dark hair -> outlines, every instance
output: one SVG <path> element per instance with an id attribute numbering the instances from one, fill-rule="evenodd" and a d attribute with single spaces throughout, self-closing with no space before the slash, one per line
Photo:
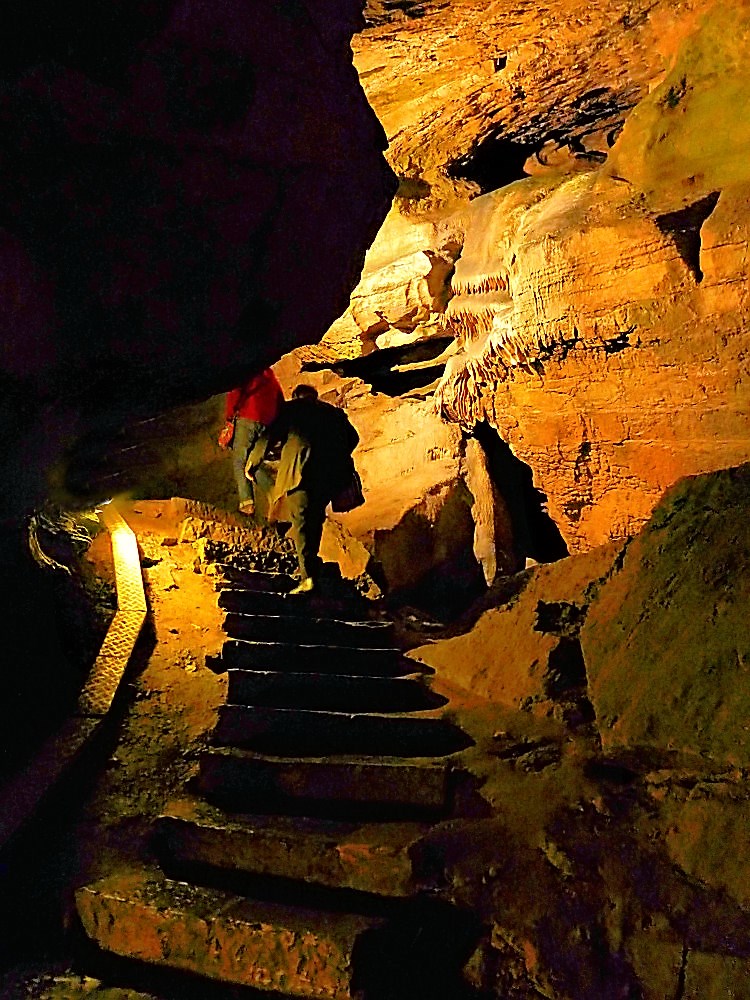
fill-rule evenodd
<path id="1" fill-rule="evenodd" d="M 314 387 L 308 384 L 302 383 L 295 387 L 292 393 L 292 398 L 296 399 L 301 398 L 318 399 L 318 392 Z"/>

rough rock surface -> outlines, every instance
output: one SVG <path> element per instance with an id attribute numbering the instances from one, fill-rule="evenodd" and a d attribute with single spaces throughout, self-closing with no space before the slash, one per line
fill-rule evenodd
<path id="1" fill-rule="evenodd" d="M 381 119 L 390 142 L 389 159 L 404 183 L 399 195 L 417 211 L 460 200 L 469 191 L 518 179 L 527 157 L 553 140 L 552 146 L 569 146 L 571 154 L 598 159 L 598 151 L 608 149 L 607 136 L 663 69 L 664 48 L 670 51 L 691 25 L 701 0 L 661 3 L 650 0 L 616 0 L 595 6 L 582 0 L 538 4 L 531 2 L 486 4 L 480 0 L 454 0 L 449 4 L 426 1 L 410 16 L 399 18 L 397 7 L 385 23 L 374 23 L 355 39 L 355 60 L 369 99 Z M 465 175 L 480 149 L 489 161 L 477 180 Z"/>
<path id="2" fill-rule="evenodd" d="M 666 487 L 681 476 L 746 460 L 750 449 L 743 290 L 747 266 L 747 232 L 739 214 L 746 187 L 704 175 L 690 193 L 680 191 L 680 178 L 650 166 L 660 179 L 653 197 L 620 174 L 618 151 L 626 163 L 631 142 L 640 149 L 649 143 L 633 121 L 613 151 L 613 166 L 553 183 L 540 177 L 475 202 L 484 231 L 477 242 L 470 227 L 465 247 L 467 270 L 486 271 L 487 226 L 495 230 L 494 276 L 506 286 L 502 302 L 468 300 L 459 293 L 450 303 L 449 320 L 468 347 L 461 359 L 453 359 L 438 394 L 446 414 L 465 423 L 486 415 L 529 465 L 550 501 L 550 511 L 572 549 L 583 549 L 634 530 L 644 520 Z M 650 99 L 664 108 L 675 79 L 672 75 Z"/>
<path id="3" fill-rule="evenodd" d="M 519 577 L 509 597 L 499 605 L 497 592 L 490 591 L 484 603 L 491 605 L 478 617 L 469 632 L 457 627 L 462 634 L 413 650 L 410 655 L 436 669 L 456 683 L 493 703 L 515 708 L 536 709 L 541 715 L 549 709 L 549 698 L 563 659 L 570 658 L 570 647 L 577 644 L 577 637 L 590 603 L 589 589 L 594 581 L 604 578 L 610 571 L 620 545 L 611 543 L 587 554 L 532 568 Z"/>
<path id="4" fill-rule="evenodd" d="M 94 12 L 78 0 L 62 4 L 43 1 L 32 6 L 11 3 L 3 46 L 1 121 L 5 136 L 0 172 L 5 211 L 0 240 L 0 305 L 4 331 L 0 423 L 4 460 L 3 518 L 24 513 L 64 479 L 67 466 L 81 460 L 70 450 L 98 453 L 107 446 L 106 431 L 126 421 L 216 393 L 297 343 L 316 340 L 344 306 L 361 267 L 364 252 L 386 211 L 394 183 L 381 153 L 385 137 L 364 97 L 351 62 L 350 37 L 361 23 L 361 5 L 313 0 L 287 5 L 175 2 L 109 4 Z M 101 498 L 105 485 L 93 482 L 92 491 Z"/>
<path id="5" fill-rule="evenodd" d="M 493 815 L 472 826 L 434 830 L 425 849 L 427 884 L 448 886 L 451 898 L 476 908 L 491 929 L 466 970 L 473 983 L 499 997 L 587 1000 L 615 997 L 745 997 L 750 956 L 747 838 L 750 791 L 747 778 L 747 703 L 743 685 L 749 634 L 746 617 L 747 518 L 750 511 L 750 467 L 744 467 L 684 480 L 674 487 L 623 553 L 611 545 L 531 572 L 499 607 L 487 611 L 465 635 L 434 641 L 411 654 L 437 667 L 441 683 L 452 677 L 492 699 L 486 706 L 468 703 L 457 719 L 477 737 L 476 776 Z M 587 716 L 561 712 L 569 692 L 554 686 L 550 646 L 575 636 L 583 653 L 581 682 L 596 710 Z"/>
<path id="6" fill-rule="evenodd" d="M 748 581 L 746 569 L 750 559 L 747 519 L 750 502 L 750 466 L 746 465 L 709 476 L 686 480 L 671 489 L 641 533 L 627 547 L 620 570 L 607 582 L 591 609 L 580 635 L 603 746 L 607 752 L 623 746 L 645 746 L 663 751 L 690 752 L 745 768 L 750 760 L 750 731 L 744 719 L 750 714 L 745 679 L 750 668 L 750 625 L 748 621 Z"/>
<path id="7" fill-rule="evenodd" d="M 453 215 L 481 192 L 500 188 L 529 174 L 556 168 L 589 170 L 604 160 L 627 114 L 664 69 L 665 60 L 691 25 L 699 4 L 692 1 L 678 4 L 616 2 L 593 7 L 581 2 L 552 3 L 542 8 L 532 3 L 488 5 L 471 0 L 449 3 L 367 4 L 368 28 L 354 38 L 355 61 L 368 97 L 383 124 L 390 143 L 388 158 L 400 180 L 393 208 L 366 259 L 363 280 L 354 293 L 349 311 L 330 329 L 325 342 L 351 354 L 433 334 L 451 291 L 452 264 L 460 254 L 466 227 Z"/>
<path id="8" fill-rule="evenodd" d="M 369 5 L 370 27 L 355 40 L 356 61 L 368 96 L 392 141 L 388 156 L 401 181 L 395 204 L 370 254 L 349 312 L 326 335 L 327 349 L 353 355 L 359 330 L 361 353 L 445 331 L 456 338 L 439 359 L 447 364 L 436 398 L 446 419 L 468 426 L 487 420 L 530 468 L 570 551 L 581 551 L 637 530 L 667 487 L 681 477 L 745 461 L 750 454 L 745 326 L 747 271 L 747 126 L 737 111 L 748 102 L 748 14 L 745 4 L 728 9 L 714 0 L 681 3 L 494 5 L 472 3 Z"/>

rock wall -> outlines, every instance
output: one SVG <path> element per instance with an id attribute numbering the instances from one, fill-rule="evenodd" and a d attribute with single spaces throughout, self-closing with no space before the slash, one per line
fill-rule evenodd
<path id="1" fill-rule="evenodd" d="M 619 569 L 593 604 L 580 636 L 604 751 L 636 746 L 650 748 L 660 753 L 693 753 L 730 766 L 746 768 L 750 757 L 750 738 L 746 720 L 750 709 L 745 679 L 750 665 L 750 627 L 746 616 L 750 543 L 747 521 L 750 498 L 750 466 L 744 466 L 680 482 L 670 490 L 642 531 L 628 544 Z"/>
<path id="2" fill-rule="evenodd" d="M 353 354 L 411 337 L 429 336 L 450 297 L 451 265 L 461 253 L 466 225 L 452 216 L 480 193 L 502 187 L 530 173 L 560 166 L 577 171 L 603 162 L 628 112 L 664 70 L 665 60 L 693 22 L 701 3 L 612 2 L 594 7 L 577 0 L 558 0 L 541 8 L 534 4 L 494 4 L 466 0 L 459 4 L 366 4 L 368 27 L 354 39 L 355 61 L 368 97 L 383 124 L 389 140 L 388 158 L 400 180 L 394 206 L 367 257 L 363 281 L 353 295 L 351 309 L 329 332 L 325 340 Z"/>
<path id="3" fill-rule="evenodd" d="M 742 20 L 727 36 L 725 18 L 714 11 L 685 44 L 669 76 L 635 109 L 603 168 L 564 179 L 520 181 L 508 195 L 487 195 L 488 207 L 476 205 L 479 234 L 468 224 L 464 251 L 469 274 L 489 274 L 504 285 L 502 304 L 458 293 L 449 306 L 449 321 L 470 346 L 466 367 L 457 362 L 438 392 L 449 414 L 466 422 L 485 412 L 533 469 L 570 547 L 579 550 L 631 532 L 641 524 L 667 486 L 681 476 L 742 461 L 750 455 L 749 392 L 744 358 L 747 346 L 745 295 L 748 233 L 744 217 L 747 178 L 733 151 L 737 130 L 709 108 L 734 105 L 738 80 L 713 70 L 738 55 L 736 38 L 747 38 L 749 24 Z M 495 251 L 490 264 L 487 253 L 488 237 Z M 462 279 L 463 257 L 456 269 L 456 282 Z M 712 142 L 700 144 L 709 129 Z"/>
<path id="4" fill-rule="evenodd" d="M 0 115 L 5 135 L 0 172 L 5 211 L 0 238 L 0 303 L 4 332 L 1 369 L 0 435 L 3 441 L 3 491 L 0 518 L 21 515 L 48 495 L 74 486 L 98 498 L 112 491 L 112 484 L 90 480 L 75 466 L 93 464 L 121 424 L 210 396 L 300 342 L 315 342 L 344 307 L 361 269 L 363 256 L 389 205 L 394 183 L 381 153 L 386 139 L 362 92 L 351 61 L 350 38 L 363 21 L 358 1 L 303 0 L 290 5 L 182 0 L 108 4 L 94 11 L 81 0 L 40 3 L 10 3 L 3 42 Z"/>
<path id="5" fill-rule="evenodd" d="M 749 99 L 747 9 L 698 0 L 688 3 L 524 5 L 399 5 L 399 13 L 374 4 L 367 8 L 371 26 L 355 41 L 356 60 L 367 93 L 391 140 L 388 156 L 401 180 L 395 204 L 369 256 L 349 311 L 324 338 L 329 351 L 352 354 L 447 334 L 454 338 L 436 359 L 446 366 L 435 397 L 444 418 L 470 428 L 487 420 L 530 468 L 570 551 L 582 551 L 639 529 L 666 488 L 681 476 L 735 464 L 749 458 L 746 307 L 748 233 L 744 209 L 748 186 L 746 122 L 737 114 Z"/>
<path id="6" fill-rule="evenodd" d="M 486 611 L 463 622 L 461 635 L 432 641 L 409 654 L 468 690 L 463 698 L 452 688 L 460 720 L 478 740 L 473 776 L 491 815 L 472 823 L 435 830 L 425 848 L 425 883 L 481 913 L 489 932 L 466 970 L 473 983 L 491 996 L 591 1000 L 603 998 L 745 997 L 750 966 L 750 921 L 748 917 L 748 822 L 750 818 L 746 677 L 750 643 L 746 612 L 750 465 L 679 481 L 659 504 L 641 531 L 627 544 L 611 544 L 523 574 L 506 593 L 488 594 Z M 477 693 L 491 700 L 478 705 Z"/>

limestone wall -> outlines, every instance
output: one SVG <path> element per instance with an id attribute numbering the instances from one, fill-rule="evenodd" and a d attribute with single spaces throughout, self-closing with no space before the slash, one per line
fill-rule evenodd
<path id="1" fill-rule="evenodd" d="M 496 4 L 488 18 L 471 2 L 448 8 L 421 3 L 419 16 L 370 10 L 372 26 L 357 38 L 356 58 L 366 90 L 392 141 L 388 156 L 402 180 L 394 207 L 366 261 L 365 278 L 353 295 L 351 309 L 324 339 L 329 349 L 367 353 L 400 340 L 432 337 L 441 330 L 455 336 L 435 398 L 444 418 L 468 427 L 486 419 L 530 468 L 571 551 L 582 551 L 639 529 L 666 488 L 680 477 L 745 461 L 750 455 L 746 362 L 748 137 L 741 109 L 749 100 L 747 8 L 700 0 L 684 3 L 507 8 Z M 442 261 L 443 293 L 415 294 L 437 278 L 434 260 Z"/>

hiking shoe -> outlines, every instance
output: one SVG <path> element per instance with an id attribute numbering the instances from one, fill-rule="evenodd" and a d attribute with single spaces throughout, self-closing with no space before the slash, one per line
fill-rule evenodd
<path id="1" fill-rule="evenodd" d="M 307 593 L 311 592 L 315 586 L 313 578 L 307 577 L 300 582 L 300 584 L 289 592 L 291 595 Z"/>
<path id="2" fill-rule="evenodd" d="M 255 504 L 253 500 L 244 500 L 239 503 L 239 511 L 244 514 L 251 515 L 255 513 Z"/>

